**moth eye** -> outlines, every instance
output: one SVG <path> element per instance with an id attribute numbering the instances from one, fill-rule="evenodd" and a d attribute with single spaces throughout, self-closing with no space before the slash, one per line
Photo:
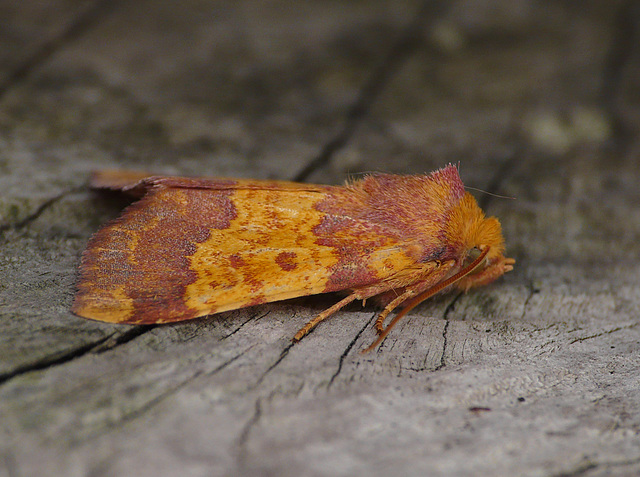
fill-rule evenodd
<path id="1" fill-rule="evenodd" d="M 481 251 L 478 247 L 474 247 L 468 251 L 467 256 L 465 260 L 465 264 L 469 264 L 471 263 L 479 257 L 481 253 Z"/>
<path id="2" fill-rule="evenodd" d="M 474 247 L 469 250 L 465 259 L 463 263 L 463 268 L 464 268 L 470 265 L 481 255 L 482 251 L 479 247 Z M 472 273 L 476 273 L 480 271 L 485 268 L 486 262 L 486 256 L 482 263 L 479 264 Z"/>

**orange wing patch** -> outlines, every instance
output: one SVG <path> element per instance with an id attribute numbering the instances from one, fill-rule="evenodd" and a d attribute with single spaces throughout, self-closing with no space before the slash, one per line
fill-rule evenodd
<path id="1" fill-rule="evenodd" d="M 227 228 L 212 230 L 207 240 L 197 245 L 195 252 L 190 258 L 190 269 L 195 271 L 197 279 L 186 288 L 185 298 L 187 306 L 205 314 L 239 308 L 244 306 L 322 292 L 330 275 L 331 268 L 339 258 L 334 248 L 316 245 L 312 230 L 321 222 L 323 214 L 312 208 L 323 194 L 297 191 L 295 197 L 283 190 L 233 190 L 232 199 L 237 215 Z M 290 269 L 286 274 L 282 274 L 283 264 Z"/>

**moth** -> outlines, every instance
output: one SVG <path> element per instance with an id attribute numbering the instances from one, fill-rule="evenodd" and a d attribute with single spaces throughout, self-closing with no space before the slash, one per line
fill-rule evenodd
<path id="1" fill-rule="evenodd" d="M 297 342 L 323 321 L 354 300 L 377 299 L 384 307 L 374 326 L 379 336 L 365 352 L 379 345 L 399 319 L 419 303 L 449 287 L 465 290 L 490 283 L 512 269 L 515 261 L 504 256 L 505 248 L 500 222 L 494 217 L 486 217 L 462 182 L 457 167 L 450 165 L 426 175 L 371 174 L 342 186 L 304 184 L 284 181 L 146 176 L 122 171 L 105 171 L 95 174 L 91 183 L 94 187 L 124 191 L 139 198 L 117 218 L 100 229 L 90 240 L 81 261 L 73 312 L 80 316 L 113 323 L 146 324 L 175 322 L 230 310 L 319 293 L 343 292 L 346 296 L 308 322 L 292 339 Z M 387 316 L 400 306 L 401 310 L 386 327 Z"/>

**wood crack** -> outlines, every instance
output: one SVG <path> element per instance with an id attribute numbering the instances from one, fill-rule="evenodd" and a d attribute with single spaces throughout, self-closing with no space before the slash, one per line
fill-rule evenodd
<path id="1" fill-rule="evenodd" d="M 23 83 L 26 78 L 37 68 L 50 58 L 67 44 L 79 38 L 94 27 L 99 21 L 103 21 L 107 15 L 119 2 L 107 0 L 99 0 L 94 2 L 82 12 L 64 29 L 57 35 L 42 44 L 38 50 L 34 52 L 31 56 L 26 58 L 24 62 L 9 74 L 5 82 L 0 85 L 0 100 L 12 88 Z"/>
<path id="2" fill-rule="evenodd" d="M 7 373 L 0 374 L 0 386 L 13 378 L 36 371 L 42 371 L 65 364 L 90 353 L 101 354 L 131 341 L 155 328 L 155 325 L 140 325 L 121 333 L 114 333 L 99 339 L 56 355 L 46 356 L 35 362 L 20 366 L 13 370 Z"/>
<path id="3" fill-rule="evenodd" d="M 261 398 L 259 398 L 255 401 L 254 412 L 241 431 L 239 435 L 237 444 L 239 449 L 239 455 L 238 459 L 240 468 L 242 468 L 246 465 L 248 449 L 247 448 L 248 439 L 252 430 L 259 421 L 262 415 Z"/>
<path id="4" fill-rule="evenodd" d="M 199 377 L 204 375 L 209 376 L 216 374 L 244 355 L 252 347 L 249 347 L 236 355 L 225 361 L 207 373 L 203 370 L 196 370 L 193 374 L 176 385 L 166 390 L 137 409 L 123 416 L 119 421 L 121 423 L 127 422 L 136 419 L 169 397 L 174 394 Z"/>
<path id="5" fill-rule="evenodd" d="M 355 336 L 347 346 L 344 351 L 341 355 L 339 359 L 338 367 L 336 371 L 332 376 L 327 384 L 327 388 L 330 388 L 335 380 L 341 372 L 342 370 L 344 360 L 366 329 L 370 327 L 376 317 L 377 317 L 378 313 L 375 313 L 365 324 Z"/>
<path id="6" fill-rule="evenodd" d="M 91 353 L 100 354 L 131 341 L 154 328 L 153 325 L 146 326 L 141 325 L 121 333 L 114 333 L 99 339 L 57 355 L 43 357 L 39 361 L 18 367 L 11 372 L 0 374 L 0 385 L 18 376 L 36 371 L 41 371 L 68 363 L 85 355 Z"/>
<path id="7" fill-rule="evenodd" d="M 0 233 L 10 229 L 20 229 L 26 227 L 36 220 L 48 209 L 64 198 L 70 195 L 84 190 L 86 186 L 79 186 L 63 192 L 46 200 L 37 207 L 36 210 L 23 219 L 17 222 L 11 223 L 0 224 Z"/>
<path id="8" fill-rule="evenodd" d="M 523 309 L 519 321 L 524 321 L 528 306 L 530 301 L 534 295 L 540 293 L 540 290 L 533 285 L 533 281 L 530 281 L 528 285 L 528 289 L 529 293 L 523 305 Z"/>
<path id="9" fill-rule="evenodd" d="M 149 400 L 105 426 L 98 435 L 103 436 L 107 432 L 116 432 L 121 429 L 121 425 L 131 422 L 141 417 L 159 404 L 178 392 L 196 379 L 202 376 L 210 376 L 219 372 L 241 357 L 253 347 L 249 347 L 220 364 L 210 371 L 198 370 L 174 386 L 165 390 Z"/>
<path id="10" fill-rule="evenodd" d="M 424 31 L 428 30 L 430 24 L 440 17 L 443 13 L 447 2 L 437 1 L 426 1 L 422 6 L 399 40 L 391 48 L 387 54 L 365 83 L 355 101 L 346 113 L 346 119 L 343 129 L 324 145 L 319 154 L 308 163 L 292 180 L 299 182 L 304 182 L 316 171 L 327 165 L 332 159 L 336 152 L 340 150 L 346 145 L 361 122 L 368 114 L 371 107 L 387 86 L 394 75 L 421 44 L 424 37 Z"/>
<path id="11" fill-rule="evenodd" d="M 70 350 L 61 354 L 44 357 L 38 361 L 21 366 L 8 373 L 0 374 L 0 385 L 18 376 L 32 372 L 39 371 L 63 364 L 81 357 L 90 352 L 110 339 L 113 335 L 109 335 L 94 342 L 89 343 Z"/>
<path id="12" fill-rule="evenodd" d="M 640 457 L 629 459 L 619 461 L 609 462 L 595 462 L 590 460 L 586 460 L 579 464 L 575 469 L 564 472 L 553 474 L 553 477 L 576 477 L 584 475 L 595 469 L 603 468 L 604 469 L 610 469 L 616 467 L 624 467 L 639 464 L 640 462 Z"/>
<path id="13" fill-rule="evenodd" d="M 221 341 L 226 339 L 232 336 L 243 328 L 245 325 L 254 320 L 260 320 L 264 318 L 270 314 L 272 310 L 270 310 L 260 315 L 256 313 L 255 313 L 242 323 L 232 331 L 220 339 Z"/>
<path id="14" fill-rule="evenodd" d="M 568 344 L 573 344 L 578 342 L 582 342 L 591 339 L 615 333 L 619 331 L 631 329 L 637 327 L 640 323 L 636 323 L 626 326 L 622 326 L 616 327 L 612 329 L 593 334 L 587 336 L 576 338 Z"/>
<path id="15" fill-rule="evenodd" d="M 259 386 L 270 372 L 277 367 L 288 354 L 291 349 L 295 344 L 294 342 L 290 342 L 282 351 L 280 355 L 262 374 L 256 381 L 254 385 L 250 389 L 254 389 Z"/>
<path id="16" fill-rule="evenodd" d="M 454 308 L 456 303 L 463 294 L 464 293 L 457 293 L 453 299 L 447 306 L 443 314 L 443 320 L 445 320 L 445 324 L 442 332 L 443 342 L 442 351 L 440 359 L 440 363 L 434 368 L 434 371 L 438 371 L 442 369 L 446 366 L 446 356 L 448 341 L 448 332 L 450 321 L 448 317 L 450 313 Z"/>
<path id="17" fill-rule="evenodd" d="M 127 343 L 148 332 L 157 327 L 157 325 L 138 325 L 120 334 L 110 336 L 108 340 L 95 347 L 90 351 L 96 354 L 101 354 L 105 352 Z"/>

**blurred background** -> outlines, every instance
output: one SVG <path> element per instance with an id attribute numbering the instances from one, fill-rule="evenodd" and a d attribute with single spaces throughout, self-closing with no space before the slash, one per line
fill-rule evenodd
<path id="1" fill-rule="evenodd" d="M 229 475 L 387 475 L 391 468 L 400 475 L 633 475 L 639 473 L 638 335 L 640 258 L 640 140 L 640 3 L 629 0 L 467 0 L 445 1 L 383 0 L 246 0 L 234 1 L 194 0 L 0 0 L 0 416 L 0 475 L 131 475 Z M 292 349 L 288 337 L 334 298 L 319 298 L 242 310 L 173 327 L 115 327 L 78 318 L 69 313 L 80 255 L 93 231 L 120 212 L 125 203 L 91 193 L 84 184 L 93 169 L 122 168 L 176 175 L 268 178 L 337 184 L 363 172 L 426 173 L 449 163 L 458 164 L 465 185 L 513 199 L 472 191 L 489 214 L 499 216 L 516 270 L 476 294 L 443 296 L 421 306 L 391 335 L 377 356 L 357 353 L 370 340 L 375 308 L 350 308 Z"/>

